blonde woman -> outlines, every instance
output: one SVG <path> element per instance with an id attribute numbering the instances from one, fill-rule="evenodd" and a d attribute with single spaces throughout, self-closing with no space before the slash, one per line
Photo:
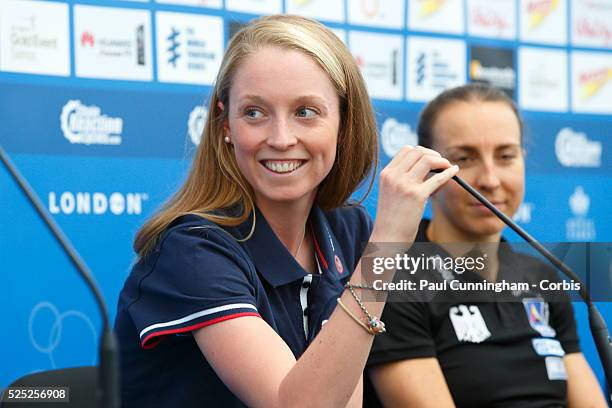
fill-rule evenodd
<path id="1" fill-rule="evenodd" d="M 302 406 L 362 406 L 361 375 L 375 334 L 385 331 L 378 317 L 385 303 L 361 301 L 363 289 L 344 290 L 347 283 L 361 284 L 360 256 L 367 241 L 412 243 L 427 197 L 458 171 L 431 149 L 405 148 L 381 173 L 377 220 L 373 225 L 363 207 L 346 203 L 352 193 L 376 169 L 377 137 L 373 112 L 363 79 L 349 51 L 333 33 L 313 20 L 290 16 L 270 16 L 253 21 L 232 38 L 223 60 L 212 95 L 204 134 L 186 182 L 157 215 L 147 222 L 136 237 L 135 246 L 139 258 L 121 292 L 116 323 L 121 348 L 122 406 L 194 407 L 211 406 L 297 407 Z M 443 173 L 427 178 L 431 169 L 444 169 Z"/>

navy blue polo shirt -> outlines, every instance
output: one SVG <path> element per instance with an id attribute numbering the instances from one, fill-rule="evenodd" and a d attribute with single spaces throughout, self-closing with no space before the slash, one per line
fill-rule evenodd
<path id="1" fill-rule="evenodd" d="M 320 273 L 309 274 L 300 266 L 273 232 L 260 211 L 256 209 L 256 225 L 252 238 L 240 243 L 236 238 L 247 237 L 252 224 L 252 219 L 236 227 L 222 227 L 195 215 L 183 216 L 170 225 L 153 251 L 135 264 L 120 294 L 115 328 L 120 342 L 122 399 L 123 407 L 159 407 L 244 406 L 217 376 L 197 346 L 191 331 L 220 322 L 244 316 L 257 316 L 265 320 L 285 341 L 297 359 L 317 334 L 336 306 L 336 300 L 353 271 L 369 238 L 373 223 L 364 208 L 359 206 L 348 206 L 325 212 L 314 206 L 308 218 L 314 236 L 315 250 Z"/>

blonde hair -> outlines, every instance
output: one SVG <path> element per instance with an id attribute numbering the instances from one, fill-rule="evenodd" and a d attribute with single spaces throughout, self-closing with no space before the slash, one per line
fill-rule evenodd
<path id="1" fill-rule="evenodd" d="M 223 141 L 225 135 L 223 127 L 229 106 L 229 96 L 234 74 L 245 58 L 266 46 L 272 46 L 302 52 L 314 59 L 328 75 L 337 92 L 340 102 L 340 122 L 335 162 L 329 173 L 319 186 L 315 203 L 326 211 L 342 206 L 366 177 L 371 177 L 364 199 L 372 188 L 378 157 L 378 141 L 375 117 L 364 81 L 353 57 L 345 46 L 334 33 L 315 20 L 292 15 L 276 15 L 256 19 L 244 27 L 231 39 L 222 61 L 210 100 L 208 114 L 202 137 L 186 181 L 168 202 L 138 231 L 134 244 L 135 250 L 141 257 L 150 251 L 169 224 L 182 215 L 195 214 L 223 226 L 236 226 L 246 221 L 255 208 L 253 189 L 239 171 L 231 146 Z M 239 215 L 224 215 L 216 210 L 228 208 L 240 203 Z M 219 101 L 224 105 L 225 109 L 218 108 Z"/>

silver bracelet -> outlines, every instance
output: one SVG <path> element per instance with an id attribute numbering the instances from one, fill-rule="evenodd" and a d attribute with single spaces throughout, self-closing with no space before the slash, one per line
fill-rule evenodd
<path id="1" fill-rule="evenodd" d="M 364 313 L 367 319 L 366 325 L 369 329 L 368 332 L 374 335 L 386 332 L 385 324 L 377 317 L 370 314 L 363 303 L 359 297 L 355 292 L 353 288 L 355 287 L 360 288 L 361 284 L 359 286 L 348 283 L 345 286 L 349 291 L 356 301 L 360 308 Z M 368 286 L 366 289 L 370 289 Z"/>

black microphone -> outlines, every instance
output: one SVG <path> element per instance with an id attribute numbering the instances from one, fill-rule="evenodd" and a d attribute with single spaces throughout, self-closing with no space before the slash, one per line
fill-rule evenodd
<path id="1" fill-rule="evenodd" d="M 574 271 L 557 258 L 535 239 L 511 219 L 498 209 L 478 191 L 458 176 L 456 175 L 451 178 L 486 207 L 527 242 L 557 268 L 573 280 L 580 283 L 581 288 L 579 292 L 581 297 L 588 306 L 589 325 L 605 374 L 609 390 L 612 390 L 612 342 L 605 321 L 593 302 L 585 284 L 581 280 Z M 431 170 L 432 173 L 440 173 L 444 170 L 439 169 Z"/>
<path id="2" fill-rule="evenodd" d="M 99 407 L 106 408 L 120 408 L 119 368 L 118 345 L 116 336 L 112 329 L 106 305 L 89 269 L 69 240 L 49 214 L 39 198 L 25 179 L 18 170 L 0 145 L 0 158 L 2 162 L 50 230 L 70 259 L 87 286 L 93 294 L 103 320 L 103 326 L 99 349 L 99 364 L 97 398 Z"/>

